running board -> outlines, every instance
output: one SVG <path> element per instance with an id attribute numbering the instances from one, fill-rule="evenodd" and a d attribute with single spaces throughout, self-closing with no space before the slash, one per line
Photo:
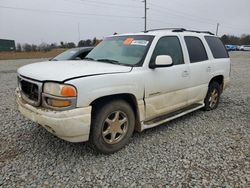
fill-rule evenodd
<path id="1" fill-rule="evenodd" d="M 201 108 L 204 107 L 204 104 L 194 104 L 190 106 L 189 106 L 174 112 L 158 117 L 148 121 L 142 122 L 141 127 L 141 131 L 143 131 L 143 130 L 158 126 L 159 125 L 167 122 L 182 116 L 192 112 Z"/>

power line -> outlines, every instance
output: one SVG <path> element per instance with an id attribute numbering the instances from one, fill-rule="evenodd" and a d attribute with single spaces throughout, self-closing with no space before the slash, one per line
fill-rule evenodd
<path id="1" fill-rule="evenodd" d="M 172 12 L 171 14 L 174 14 L 180 17 L 183 17 L 185 19 L 192 20 L 190 19 L 195 20 L 201 20 L 198 22 L 202 23 L 206 23 L 216 25 L 216 22 L 217 24 L 218 20 L 216 20 L 208 18 L 202 17 L 199 15 L 198 16 L 193 14 L 188 13 L 173 9 L 167 8 L 169 7 L 161 6 L 151 3 L 149 3 L 150 5 L 154 7 L 155 8 L 150 10 L 157 12 L 158 14 L 158 12 L 162 12 L 166 13 L 166 10 Z M 235 27 L 247 28 L 245 27 L 247 26 L 239 25 L 233 25 L 228 23 L 224 21 L 223 20 L 224 25 Z M 157 9 L 157 11 L 153 10 L 156 9 Z"/>
<path id="2" fill-rule="evenodd" d="M 105 4 L 94 2 L 88 1 L 84 2 L 86 1 L 83 2 L 67 0 L 62 0 L 64 1 L 71 4 L 74 3 L 72 4 L 77 4 L 78 6 L 80 5 L 93 7 L 97 8 L 95 7 L 113 7 L 111 8 L 115 7 L 115 10 L 121 10 L 132 13 L 138 13 L 138 10 L 135 10 L 129 7 L 123 6 L 122 7 L 118 5 Z M 141 10 L 141 7 L 140 8 Z"/>
<path id="3" fill-rule="evenodd" d="M 152 3 L 148 3 L 152 6 L 156 8 L 154 9 L 159 9 L 156 11 L 164 11 L 166 14 L 166 10 L 171 12 L 177 15 L 189 16 L 190 17 L 195 18 L 198 16 L 196 15 L 195 15 L 188 13 L 173 9 L 172 9 L 168 7 L 156 5 Z M 202 17 L 199 16 L 201 21 L 202 19 L 203 21 L 206 20 L 214 23 L 216 21 L 214 20 Z"/>
<path id="4" fill-rule="evenodd" d="M 79 4 L 80 3 L 86 3 L 84 2 L 91 3 L 95 3 L 99 5 L 103 5 L 116 6 L 121 7 L 121 6 L 125 7 L 136 8 L 140 9 L 143 8 L 139 6 L 135 6 L 126 4 L 110 3 L 101 1 L 89 0 L 80 0 Z"/>
<path id="5" fill-rule="evenodd" d="M 41 12 L 46 12 L 53 13 L 66 14 L 75 15 L 92 16 L 105 17 L 109 17 L 116 18 L 114 17 L 125 18 L 133 19 L 135 18 L 139 18 L 141 17 L 131 16 L 119 15 L 103 14 L 84 13 L 76 12 L 65 11 L 57 10 L 53 10 L 37 9 L 24 8 L 18 7 L 2 6 L 0 6 L 0 8 L 5 9 L 20 10 L 24 11 Z"/>

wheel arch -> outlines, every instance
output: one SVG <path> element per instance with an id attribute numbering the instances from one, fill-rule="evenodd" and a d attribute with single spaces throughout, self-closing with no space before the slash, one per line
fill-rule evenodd
<path id="1" fill-rule="evenodd" d="M 217 75 L 215 76 L 210 80 L 209 85 L 213 82 L 217 82 L 220 86 L 220 91 L 222 94 L 224 83 L 224 76 L 222 75 Z"/>
<path id="2" fill-rule="evenodd" d="M 135 130 L 139 131 L 140 129 L 141 124 L 140 123 L 140 115 L 137 98 L 136 99 L 135 95 L 128 93 L 122 93 L 120 94 L 116 94 L 104 96 L 98 98 L 91 102 L 90 105 L 92 106 L 92 110 L 91 114 L 92 116 L 95 110 L 98 106 L 99 105 L 103 105 L 105 103 L 116 100 L 123 100 L 127 102 L 130 105 L 134 112 L 135 116 Z"/>

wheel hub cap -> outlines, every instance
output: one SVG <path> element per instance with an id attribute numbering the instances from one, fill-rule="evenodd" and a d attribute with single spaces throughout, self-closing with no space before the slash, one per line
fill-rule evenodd
<path id="1" fill-rule="evenodd" d="M 102 134 L 103 138 L 106 143 L 113 144 L 117 143 L 122 140 L 125 135 L 126 135 L 128 128 L 128 119 L 125 113 L 121 111 L 116 111 L 112 113 L 105 119 L 103 127 Z"/>
<path id="2" fill-rule="evenodd" d="M 219 94 L 217 90 L 215 89 L 214 89 L 211 94 L 211 95 L 209 99 L 209 104 L 210 108 L 216 107 L 214 106 L 216 105 L 219 98 Z"/>

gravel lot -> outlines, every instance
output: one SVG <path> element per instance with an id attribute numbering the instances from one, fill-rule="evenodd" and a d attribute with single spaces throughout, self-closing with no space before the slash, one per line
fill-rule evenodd
<path id="1" fill-rule="evenodd" d="M 235 52 L 231 54 L 232 62 L 231 87 L 223 93 L 219 107 L 216 111 L 206 112 L 200 110 L 170 122 L 164 125 L 148 130 L 142 133 L 135 133 L 130 143 L 122 150 L 112 155 L 103 155 L 97 154 L 85 143 L 73 144 L 60 140 L 30 121 L 26 120 L 18 113 L 15 101 L 14 92 L 16 85 L 16 69 L 22 65 L 41 60 L 22 60 L 0 61 L 0 167 L 1 171 L 0 178 L 0 187 L 94 187 L 162 187 L 250 187 L 250 58 L 250 52 Z"/>

